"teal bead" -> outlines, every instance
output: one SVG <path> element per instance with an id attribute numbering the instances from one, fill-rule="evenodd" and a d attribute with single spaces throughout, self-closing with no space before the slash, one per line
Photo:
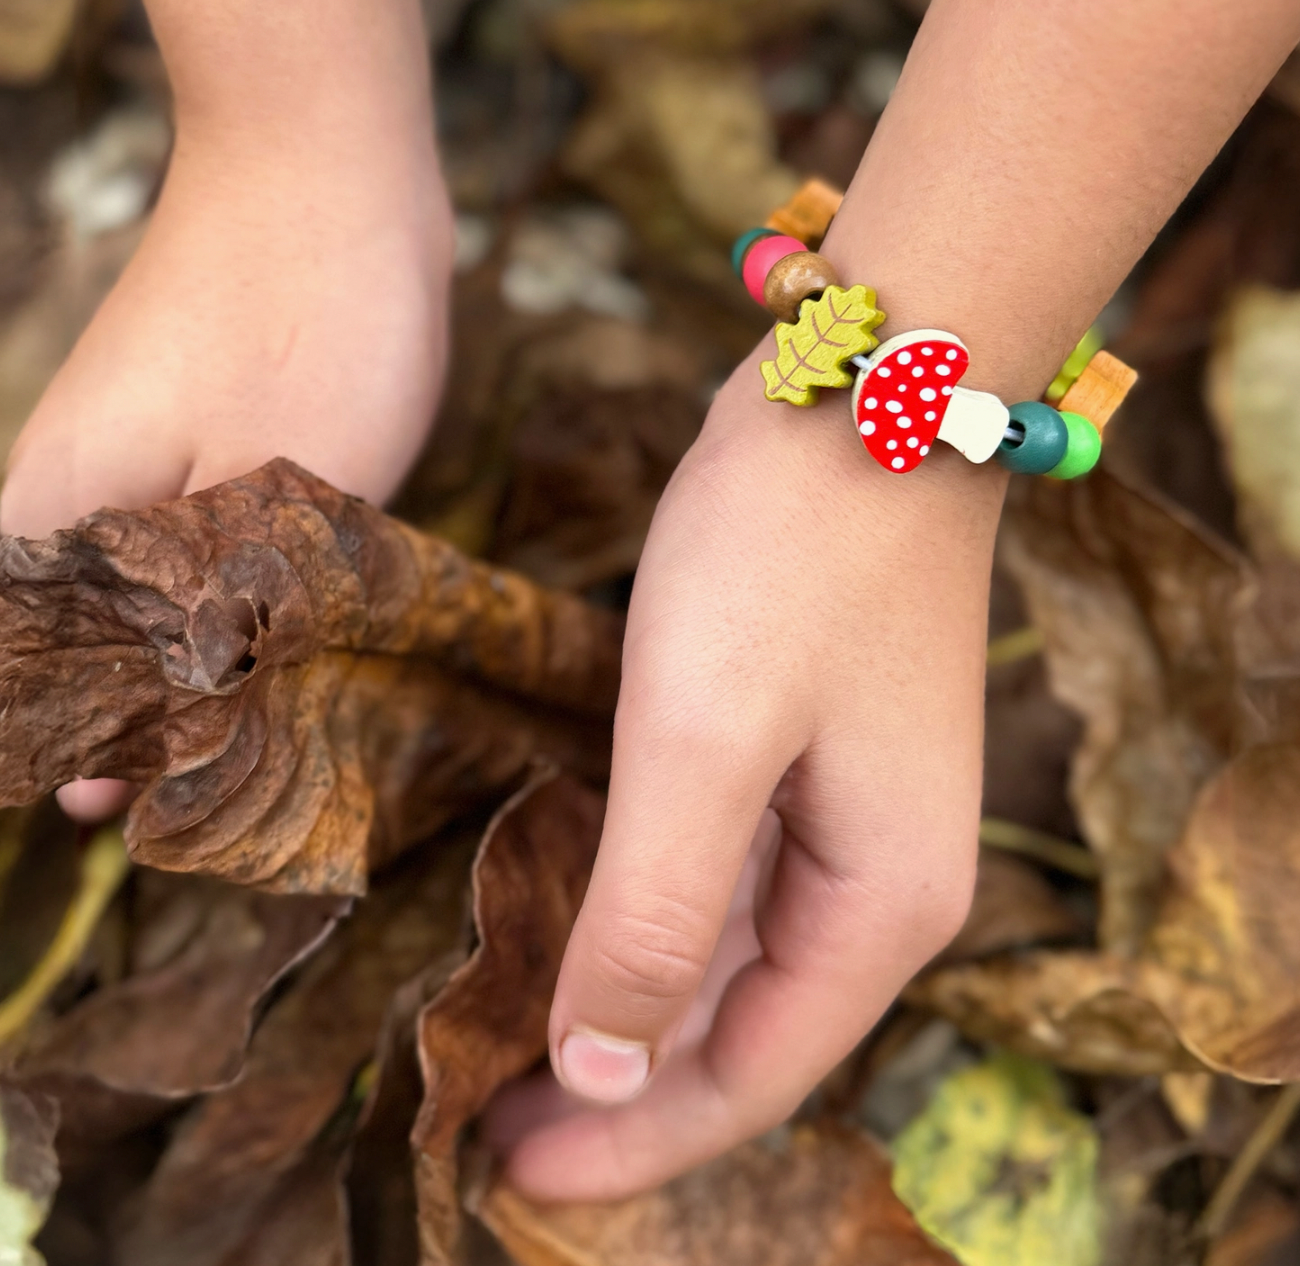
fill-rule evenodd
<path id="1" fill-rule="evenodd" d="M 1003 467 L 1014 473 L 1037 475 L 1052 471 L 1067 455 L 1069 439 L 1068 425 L 1056 409 L 1037 401 L 1024 401 L 1011 406 L 1008 412 L 1012 423 L 1023 432 L 1023 438 L 1017 445 L 1004 438 L 995 455 Z"/>
<path id="2" fill-rule="evenodd" d="M 1047 473 L 1049 477 L 1064 480 L 1077 478 L 1091 471 L 1100 458 L 1102 444 L 1100 433 L 1091 421 L 1079 414 L 1064 411 L 1061 415 L 1069 432 L 1067 451 L 1063 459 Z"/>
<path id="3" fill-rule="evenodd" d="M 743 266 L 745 257 L 751 247 L 761 238 L 776 235 L 778 231 L 768 228 L 756 228 L 748 231 L 737 239 L 732 249 L 731 260 L 732 266 L 737 275 L 743 277 Z"/>

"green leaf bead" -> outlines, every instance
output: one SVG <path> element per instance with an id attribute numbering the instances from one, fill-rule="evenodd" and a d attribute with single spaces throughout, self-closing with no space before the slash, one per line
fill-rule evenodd
<path id="1" fill-rule="evenodd" d="M 752 229 L 741 235 L 736 241 L 732 249 L 731 260 L 733 269 L 738 276 L 743 276 L 743 266 L 745 257 L 751 247 L 761 238 L 775 235 L 777 230 L 764 227 Z"/>
<path id="2" fill-rule="evenodd" d="M 1017 445 L 1004 438 L 995 455 L 999 463 L 1013 473 L 1036 475 L 1050 472 L 1066 457 L 1069 437 L 1068 426 L 1058 411 L 1038 401 L 1024 401 L 1011 406 L 1009 410 L 1010 419 L 1023 433 L 1023 439 Z"/>
<path id="3" fill-rule="evenodd" d="M 1060 414 L 1069 432 L 1067 451 L 1063 459 L 1047 474 L 1052 478 L 1065 480 L 1077 478 L 1091 471 L 1100 458 L 1102 443 L 1098 429 L 1086 418 L 1076 413 L 1064 412 Z"/>

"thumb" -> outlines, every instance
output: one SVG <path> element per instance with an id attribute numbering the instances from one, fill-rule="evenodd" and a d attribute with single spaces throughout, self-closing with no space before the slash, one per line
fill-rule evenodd
<path id="1" fill-rule="evenodd" d="M 551 1058 L 557 1077 L 572 1093 L 606 1104 L 633 1099 L 665 1057 L 699 987 L 723 927 L 735 885 L 771 794 L 788 761 L 774 760 L 753 749 L 748 737 L 778 731 L 735 717 L 736 699 L 711 700 L 712 690 L 690 695 L 641 680 L 637 663 L 626 663 L 624 685 L 616 721 L 610 789 L 604 833 L 589 889 L 566 952 L 551 1013 Z"/>

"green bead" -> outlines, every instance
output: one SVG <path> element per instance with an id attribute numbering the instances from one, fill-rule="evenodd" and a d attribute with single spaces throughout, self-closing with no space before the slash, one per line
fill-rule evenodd
<path id="1" fill-rule="evenodd" d="M 1054 468 L 1047 472 L 1049 477 L 1064 480 L 1073 479 L 1088 473 L 1098 462 L 1101 452 L 1101 437 L 1096 427 L 1086 418 L 1081 415 L 1064 411 L 1060 416 L 1064 421 L 1069 433 L 1068 447 L 1065 456 Z"/>
<path id="2" fill-rule="evenodd" d="M 737 275 L 743 277 L 743 267 L 745 256 L 754 243 L 764 237 L 776 235 L 777 231 L 769 228 L 756 228 L 748 231 L 737 239 L 732 249 L 731 260 L 732 266 Z"/>
<path id="3" fill-rule="evenodd" d="M 1066 457 L 1069 437 L 1067 425 L 1058 411 L 1038 401 L 1026 401 L 1011 406 L 1009 410 L 1010 419 L 1023 433 L 1023 438 L 1017 445 L 1004 438 L 995 455 L 1000 464 L 1011 472 L 1031 475 L 1044 474 L 1054 469 Z"/>

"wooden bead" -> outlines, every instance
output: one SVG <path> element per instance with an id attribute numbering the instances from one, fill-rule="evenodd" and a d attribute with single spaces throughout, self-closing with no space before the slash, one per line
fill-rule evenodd
<path id="1" fill-rule="evenodd" d="M 1091 471 L 1099 460 L 1102 446 L 1100 432 L 1085 416 L 1071 412 L 1062 412 L 1060 415 L 1068 431 L 1067 451 L 1061 461 L 1047 473 L 1050 478 L 1065 480 L 1077 478 Z"/>
<path id="2" fill-rule="evenodd" d="M 742 263 L 742 278 L 751 297 L 761 306 L 765 306 L 764 287 L 768 273 L 777 261 L 791 254 L 805 252 L 807 247 L 801 242 L 788 236 L 778 234 L 757 239 L 749 249 Z"/>
<path id="3" fill-rule="evenodd" d="M 793 323 L 798 321 L 800 306 L 805 299 L 819 296 L 828 286 L 841 284 L 831 263 L 820 255 L 809 251 L 802 251 L 785 256 L 777 261 L 768 272 L 764 284 L 764 302 L 778 321 Z"/>
<path id="4" fill-rule="evenodd" d="M 846 365 L 853 357 L 873 349 L 878 342 L 872 331 L 885 320 L 885 314 L 875 307 L 875 292 L 859 284 L 849 289 L 829 285 L 821 297 L 804 305 L 797 324 L 780 323 L 774 328 L 778 352 L 775 360 L 762 362 L 760 367 L 765 381 L 767 400 L 802 406 L 815 404 L 821 387 L 847 387 L 854 379 Z"/>
<path id="5" fill-rule="evenodd" d="M 767 227 L 814 245 L 819 245 L 844 196 L 842 192 L 824 181 L 814 178 L 806 181 L 786 204 L 773 213 L 767 221 Z"/>
<path id="6" fill-rule="evenodd" d="M 853 395 L 853 417 L 867 451 L 888 471 L 910 473 L 929 454 L 955 398 L 956 386 L 969 365 L 969 353 L 962 341 L 948 332 L 922 329 L 896 335 L 879 346 L 857 378 Z"/>
<path id="7" fill-rule="evenodd" d="M 996 457 L 1000 465 L 1011 472 L 1034 475 L 1045 474 L 1054 469 L 1066 456 L 1069 434 L 1067 425 L 1057 410 L 1038 401 L 1019 402 L 1009 408 L 1009 414 L 1013 427 L 1022 433 L 1022 438 L 1016 445 L 1005 439 L 997 450 Z"/>
<path id="8" fill-rule="evenodd" d="M 743 278 L 743 264 L 750 248 L 760 239 L 776 235 L 775 230 L 764 227 L 749 230 L 738 238 L 733 246 L 731 258 L 732 266 L 737 276 Z"/>
<path id="9" fill-rule="evenodd" d="M 1101 432 L 1137 380 L 1137 372 L 1107 352 L 1099 350 L 1056 406 L 1062 411 L 1080 414 L 1089 420 Z"/>

